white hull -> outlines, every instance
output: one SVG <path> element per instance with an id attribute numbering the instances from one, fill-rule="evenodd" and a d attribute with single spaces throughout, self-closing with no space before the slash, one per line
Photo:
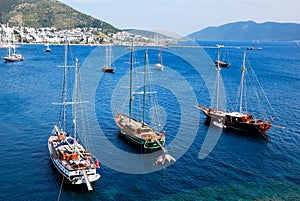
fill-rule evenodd
<path id="1" fill-rule="evenodd" d="M 162 64 L 158 63 L 155 65 L 155 66 L 157 70 L 164 70 L 164 66 Z"/>
<path id="2" fill-rule="evenodd" d="M 59 152 L 66 148 L 70 149 L 70 145 L 62 145 L 61 148 L 54 148 L 64 141 L 59 141 L 59 136 L 55 135 L 54 131 L 52 133 L 48 140 L 48 147 L 50 155 L 52 162 L 56 168 L 60 173 L 61 174 L 73 184 L 83 184 L 87 183 L 87 182 L 84 176 L 84 171 L 86 174 L 88 179 L 88 183 L 93 182 L 99 179 L 100 175 L 96 173 L 96 167 L 93 160 L 89 155 L 86 157 L 79 156 L 79 158 L 73 159 L 68 159 L 62 158 L 62 157 Z M 82 150 L 83 147 L 81 145 L 80 148 Z M 74 138 L 69 137 L 68 139 L 72 139 Z"/>

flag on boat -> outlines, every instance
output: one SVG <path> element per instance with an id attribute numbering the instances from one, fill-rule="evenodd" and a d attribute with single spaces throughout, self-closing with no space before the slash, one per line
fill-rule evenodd
<path id="1" fill-rule="evenodd" d="M 100 168 L 100 164 L 98 158 L 95 162 L 96 167 L 99 168 Z"/>

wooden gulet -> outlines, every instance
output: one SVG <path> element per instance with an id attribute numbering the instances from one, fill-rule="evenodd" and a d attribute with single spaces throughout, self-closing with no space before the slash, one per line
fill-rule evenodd
<path id="1" fill-rule="evenodd" d="M 209 108 L 196 104 L 195 106 L 201 110 L 206 115 L 207 119 L 215 125 L 222 128 L 226 128 L 230 129 L 239 130 L 251 135 L 261 135 L 267 139 L 270 137 L 266 133 L 271 127 L 272 123 L 271 121 L 259 119 L 250 114 L 243 112 L 243 97 L 246 68 L 245 62 L 246 60 L 246 52 L 244 52 L 243 59 L 243 63 L 241 68 L 242 72 L 241 79 L 239 97 L 239 108 L 238 112 L 228 112 L 219 110 L 218 105 L 219 94 L 218 87 L 219 89 L 220 69 L 220 65 L 217 66 L 217 70 L 216 93 L 217 93 L 216 108 L 214 109 Z"/>
<path id="2" fill-rule="evenodd" d="M 113 73 L 116 69 L 117 68 L 113 68 L 112 65 L 112 46 L 113 45 L 110 44 L 106 45 L 106 53 L 105 55 L 106 61 L 105 65 L 101 67 L 102 71 L 105 72 Z"/>
<path id="3" fill-rule="evenodd" d="M 159 132 L 145 123 L 146 98 L 146 77 L 147 73 L 146 73 L 148 58 L 148 51 L 145 52 L 144 71 L 144 87 L 143 85 L 144 90 L 139 94 L 143 94 L 142 118 L 142 120 L 140 121 L 132 117 L 132 110 L 134 98 L 133 86 L 132 81 L 133 83 L 133 45 L 131 46 L 130 61 L 130 71 L 129 86 L 129 114 L 127 115 L 120 112 L 116 114 L 114 119 L 116 124 L 120 130 L 120 132 L 128 141 L 137 146 L 142 146 L 144 150 L 151 150 L 160 149 L 164 146 L 165 142 L 165 137 L 164 133 Z"/>

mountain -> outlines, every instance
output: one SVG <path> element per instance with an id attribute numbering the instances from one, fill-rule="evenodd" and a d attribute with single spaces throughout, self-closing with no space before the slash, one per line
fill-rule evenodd
<path id="1" fill-rule="evenodd" d="M 300 24 L 292 23 L 279 23 L 273 22 L 257 23 L 253 21 L 245 21 L 243 22 L 239 22 L 229 23 L 221 26 L 215 27 L 208 27 L 202 30 L 193 33 L 187 36 L 190 38 L 198 40 L 221 40 L 250 41 L 254 40 L 267 41 L 285 41 L 300 40 Z"/>
<path id="2" fill-rule="evenodd" d="M 150 30 L 133 29 L 123 29 L 123 31 L 133 34 L 138 35 L 149 38 L 166 39 L 172 39 L 173 37 L 167 35 L 167 34 L 156 32 L 155 30 L 151 31 L 153 30 L 148 31 Z"/>
<path id="3" fill-rule="evenodd" d="M 46 27 L 55 27 L 58 29 L 65 29 L 89 27 L 102 28 L 104 33 L 114 33 L 118 31 L 118 29 L 107 23 L 77 11 L 70 7 L 56 0 L 1 0 L 0 15 L 0 23 L 3 24 L 9 23 L 12 26 L 20 26 L 37 28 Z"/>

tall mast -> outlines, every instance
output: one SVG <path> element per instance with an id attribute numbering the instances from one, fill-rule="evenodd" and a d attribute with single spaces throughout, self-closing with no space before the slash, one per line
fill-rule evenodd
<path id="1" fill-rule="evenodd" d="M 78 70 L 79 72 L 78 67 L 78 59 L 76 59 L 75 74 L 75 87 L 74 91 L 75 99 L 73 105 L 74 103 L 74 121 L 73 119 L 74 127 L 74 148 L 76 154 L 77 151 L 76 145 L 77 141 L 76 143 L 77 131 L 77 108 L 79 99 L 78 96 Z"/>
<path id="2" fill-rule="evenodd" d="M 243 63 L 241 68 L 242 72 L 241 81 L 240 98 L 240 102 L 239 111 L 241 114 L 242 110 L 242 103 L 243 99 L 244 83 L 244 77 L 246 70 L 245 62 L 246 60 L 246 52 L 244 52 L 243 59 Z"/>
<path id="3" fill-rule="evenodd" d="M 67 97 L 67 80 L 68 64 L 68 51 L 67 36 L 65 36 L 65 63 L 64 68 L 63 85 L 63 94 L 62 96 L 64 105 L 63 112 L 63 126 L 65 132 L 66 130 L 66 109 L 67 103 L 66 105 Z"/>
<path id="4" fill-rule="evenodd" d="M 108 67 L 111 67 L 112 59 L 112 46 L 113 45 L 109 44 L 109 54 L 108 63 Z"/>
<path id="5" fill-rule="evenodd" d="M 159 57 L 159 63 L 162 64 L 162 52 L 160 48 Z"/>
<path id="6" fill-rule="evenodd" d="M 108 45 L 107 43 L 106 47 L 105 51 L 106 50 L 105 54 L 106 52 L 106 64 L 105 62 L 106 67 L 109 67 L 109 58 L 108 49 Z"/>
<path id="7" fill-rule="evenodd" d="M 132 84 L 132 78 L 133 62 L 133 38 L 132 40 L 131 51 L 130 66 L 130 94 L 129 109 L 129 114 L 130 120 L 131 122 L 132 114 L 132 103 L 133 99 Z"/>
<path id="8" fill-rule="evenodd" d="M 16 52 L 16 51 L 15 48 L 16 50 L 16 45 L 13 45 L 13 54 L 17 53 Z"/>
<path id="9" fill-rule="evenodd" d="M 11 55 L 11 45 L 9 45 L 8 52 L 9 58 Z"/>
<path id="10" fill-rule="evenodd" d="M 216 89 L 216 108 L 218 111 L 219 107 L 219 95 L 220 91 L 219 93 L 220 78 L 220 73 L 221 69 L 219 64 L 220 56 L 220 52 L 218 52 L 217 68 L 217 74 Z"/>
<path id="11" fill-rule="evenodd" d="M 145 125 L 145 115 L 146 99 L 146 77 L 147 63 L 148 57 L 148 53 L 147 49 L 145 53 L 144 64 L 144 84 L 143 99 L 143 110 L 142 123 L 142 127 L 146 126 Z"/>

